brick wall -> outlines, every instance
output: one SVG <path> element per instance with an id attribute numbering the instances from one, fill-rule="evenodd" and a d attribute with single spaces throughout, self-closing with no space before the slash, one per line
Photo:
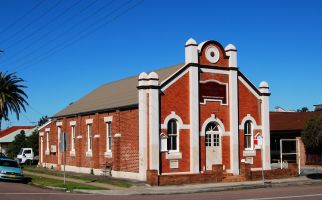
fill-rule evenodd
<path id="1" fill-rule="evenodd" d="M 138 109 L 117 111 L 106 113 L 98 113 L 94 114 L 61 119 L 62 124 L 62 131 L 67 133 L 67 140 L 66 163 L 67 165 L 90 168 L 102 168 L 104 164 L 109 163 L 116 164 L 112 168 L 114 170 L 118 170 L 128 172 L 139 172 L 139 154 L 138 117 Z M 106 152 L 106 122 L 104 122 L 104 117 L 112 115 L 113 119 L 111 123 L 112 135 L 112 158 L 107 158 L 104 153 Z M 50 127 L 50 140 L 49 145 L 56 145 L 58 149 L 58 142 L 56 120 L 42 129 L 44 133 L 44 153 L 46 149 L 46 136 L 45 129 Z M 92 157 L 86 156 L 87 146 L 87 128 L 86 119 L 93 119 L 92 128 Z M 72 121 L 76 121 L 75 132 L 76 139 L 75 140 L 75 156 L 70 156 L 71 144 L 71 129 L 70 122 Z M 58 153 L 52 153 L 49 155 L 43 155 L 44 157 L 43 162 L 57 164 Z M 120 133 L 122 137 L 118 138 L 114 137 L 116 133 Z"/>

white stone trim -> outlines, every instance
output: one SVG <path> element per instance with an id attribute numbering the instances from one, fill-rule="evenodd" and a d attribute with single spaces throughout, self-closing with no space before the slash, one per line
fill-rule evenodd
<path id="1" fill-rule="evenodd" d="M 263 169 L 261 168 L 251 168 L 251 171 L 261 171 Z"/>
<path id="2" fill-rule="evenodd" d="M 45 155 L 49 155 L 50 154 L 50 150 L 48 149 L 45 150 Z"/>
<path id="3" fill-rule="evenodd" d="M 92 157 L 93 155 L 92 151 L 90 150 L 86 152 L 86 157 Z"/>
<path id="4" fill-rule="evenodd" d="M 110 151 L 106 151 L 105 153 L 104 151 L 104 156 L 107 158 L 112 158 L 112 152 Z"/>
<path id="5" fill-rule="evenodd" d="M 106 116 L 108 117 L 104 117 L 104 122 L 108 123 L 111 122 L 112 122 L 113 118 L 113 116 Z"/>
<path id="6" fill-rule="evenodd" d="M 271 165 L 270 142 L 270 128 L 269 109 L 269 96 L 261 96 L 261 101 L 262 99 L 261 106 L 261 110 L 262 128 L 262 134 L 263 140 L 262 149 L 263 163 L 263 167 L 265 170 L 269 170 L 271 169 Z"/>
<path id="7" fill-rule="evenodd" d="M 186 172 L 176 172 L 162 173 L 162 175 L 176 175 L 189 174 L 196 174 L 196 173 L 188 171 Z"/>
<path id="8" fill-rule="evenodd" d="M 177 160 L 182 159 L 182 153 L 180 152 L 168 152 L 170 153 L 166 153 L 166 159 L 171 160 Z"/>
<path id="9" fill-rule="evenodd" d="M 256 120 L 249 114 L 247 114 L 242 120 L 240 126 L 239 124 L 239 128 L 240 130 L 244 130 L 244 126 L 246 122 L 246 121 L 250 121 L 252 122 L 252 126 L 253 130 L 263 129 L 262 128 L 262 127 L 257 125 Z"/>
<path id="10" fill-rule="evenodd" d="M 140 180 L 145 181 L 146 179 L 146 177 L 142 177 L 142 175 L 138 173 L 132 172 L 116 171 L 112 170 L 112 177 L 119 178 L 125 178 L 129 179 Z"/>
<path id="11" fill-rule="evenodd" d="M 93 119 L 86 119 L 86 124 L 88 125 L 89 124 L 93 124 Z"/>
<path id="12" fill-rule="evenodd" d="M 148 120 L 147 111 L 147 90 L 145 89 L 139 89 L 138 93 L 139 105 L 139 172 L 141 175 L 143 180 L 146 180 L 147 160 L 147 149 L 148 145 L 147 140 L 147 118 Z M 146 84 L 142 81 L 139 81 L 139 85 L 142 84 L 142 85 Z M 142 77 L 147 76 L 146 73 L 141 73 Z"/>
<path id="13" fill-rule="evenodd" d="M 50 132 L 50 128 L 45 128 L 45 132 Z"/>
<path id="14" fill-rule="evenodd" d="M 217 80 L 211 79 L 210 80 L 202 81 L 200 81 L 200 83 L 215 82 L 221 85 L 225 85 L 226 87 L 226 103 L 223 103 L 222 100 L 216 99 L 206 99 L 205 97 L 204 102 L 200 102 L 200 104 L 204 105 L 208 102 L 206 101 L 215 102 L 220 102 L 220 105 L 228 105 L 229 100 L 228 99 L 229 88 L 227 83 L 224 83 Z"/>
<path id="15" fill-rule="evenodd" d="M 100 135 L 99 134 L 95 134 L 93 138 L 100 138 Z"/>
<path id="16" fill-rule="evenodd" d="M 44 136 L 44 132 L 39 132 L 39 136 L 42 137 Z"/>
<path id="17" fill-rule="evenodd" d="M 56 122 L 56 126 L 62 126 L 62 122 L 60 121 L 61 122 Z"/>
<path id="18" fill-rule="evenodd" d="M 252 157 L 256 156 L 256 150 L 252 150 L 248 149 L 249 150 L 244 150 L 243 152 L 243 156 L 246 157 Z"/>
<path id="19" fill-rule="evenodd" d="M 238 104 L 238 76 L 237 71 L 231 70 L 229 72 L 229 102 L 230 104 L 229 109 L 230 119 L 229 117 L 230 129 L 230 166 L 231 172 L 235 175 L 239 175 L 239 142 L 238 137 L 239 139 L 238 118 L 238 109 L 239 111 Z"/>
<path id="20" fill-rule="evenodd" d="M 70 123 L 70 126 L 76 126 L 76 121 L 70 121 L 69 125 Z"/>
<path id="21" fill-rule="evenodd" d="M 240 81 L 253 95 L 258 99 L 260 99 L 260 97 L 256 91 L 242 78 L 244 77 L 238 76 L 238 80 L 240 80 Z"/>
<path id="22" fill-rule="evenodd" d="M 219 74 L 224 74 L 229 75 L 229 71 L 227 71 L 215 69 L 204 68 L 200 68 L 202 72 L 208 73 Z"/>
<path id="23" fill-rule="evenodd" d="M 82 139 L 82 137 L 83 136 L 79 135 L 75 137 L 78 139 Z"/>
<path id="24" fill-rule="evenodd" d="M 43 162 L 45 163 L 41 163 L 42 167 L 45 167 L 50 169 L 52 166 L 55 170 L 57 168 L 57 164 L 53 163 L 47 163 Z"/>
<path id="25" fill-rule="evenodd" d="M 168 115 L 165 119 L 163 124 L 161 124 L 161 129 L 167 129 L 168 122 L 172 119 L 175 119 L 177 121 L 179 129 L 190 129 L 190 125 L 186 124 L 183 124 L 183 122 L 181 118 L 173 111 L 170 112 L 172 113 Z"/>
<path id="26" fill-rule="evenodd" d="M 161 90 L 162 92 L 166 90 L 168 88 L 178 80 L 186 74 L 189 70 L 190 69 L 187 69 L 185 70 L 179 75 L 167 84 L 162 87 Z M 177 73 L 176 71 L 173 75 L 169 76 L 170 77 L 166 79 L 159 85 L 161 85 L 170 78 L 175 74 Z M 178 70 L 179 71 L 181 68 Z M 184 65 L 183 67 L 185 67 Z"/>
<path id="27" fill-rule="evenodd" d="M 118 138 L 116 137 L 121 137 L 121 133 L 117 133 L 113 136 L 115 137 Z"/>
<path id="28" fill-rule="evenodd" d="M 75 150 L 71 150 L 70 153 L 70 157 L 75 157 L 76 153 Z"/>
<path id="29" fill-rule="evenodd" d="M 205 136 L 206 128 L 206 127 L 210 122 L 214 122 L 218 124 L 219 130 L 222 136 L 223 134 L 224 136 L 225 130 L 225 129 L 224 125 L 220 119 L 219 118 L 215 118 L 217 117 L 213 114 L 211 114 L 211 115 L 208 119 L 207 118 L 204 122 L 201 129 L 200 136 Z M 225 135 L 227 135 L 226 133 Z"/>
<path id="30" fill-rule="evenodd" d="M 190 134 L 190 171 L 196 173 L 200 172 L 199 165 L 199 138 L 200 140 L 199 133 L 199 106 L 200 108 L 199 101 L 199 71 L 198 67 L 190 66 L 189 69 L 189 102 Z M 196 51 L 197 53 L 197 48 Z"/>

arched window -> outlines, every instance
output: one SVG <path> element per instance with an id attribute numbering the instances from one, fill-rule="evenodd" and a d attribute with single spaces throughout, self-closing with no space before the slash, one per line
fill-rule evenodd
<path id="1" fill-rule="evenodd" d="M 167 133 L 168 137 L 167 144 L 167 149 L 170 151 L 177 151 L 178 149 L 178 132 L 177 121 L 173 119 L 172 119 L 168 122 L 167 129 Z"/>
<path id="2" fill-rule="evenodd" d="M 252 134 L 253 136 L 252 129 L 252 125 L 251 120 L 250 122 L 249 120 L 245 122 L 244 127 L 244 148 L 247 149 L 252 149 L 253 145 L 252 144 Z"/>

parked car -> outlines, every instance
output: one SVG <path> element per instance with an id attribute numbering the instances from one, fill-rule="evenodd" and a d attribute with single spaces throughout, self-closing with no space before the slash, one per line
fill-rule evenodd
<path id="1" fill-rule="evenodd" d="M 26 165 L 37 164 L 38 162 L 38 156 L 35 155 L 33 149 L 31 148 L 21 148 L 19 153 L 18 153 L 17 157 L 19 164 L 28 164 Z"/>
<path id="2" fill-rule="evenodd" d="M 9 180 L 24 181 L 24 177 L 23 172 L 20 166 L 16 160 L 14 160 L 6 158 L 0 158 L 0 180 Z"/>
<path id="3" fill-rule="evenodd" d="M 0 158 L 7 158 L 7 157 L 4 153 L 0 152 Z"/>

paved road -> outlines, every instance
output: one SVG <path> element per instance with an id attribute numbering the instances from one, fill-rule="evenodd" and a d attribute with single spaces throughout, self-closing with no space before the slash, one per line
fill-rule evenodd
<path id="1" fill-rule="evenodd" d="M 20 200 L 18 199 L 26 200 L 67 200 L 106 200 L 110 199 L 123 200 L 146 200 L 150 199 L 157 200 L 191 200 L 198 199 L 196 200 L 207 199 L 211 200 L 213 199 L 236 200 L 272 200 L 279 199 L 287 200 L 291 199 L 300 200 L 308 199 L 313 200 L 322 200 L 322 185 L 301 186 L 265 188 L 261 189 L 255 189 L 235 191 L 213 192 L 189 194 L 171 195 L 162 195 L 150 196 L 146 195 L 142 196 L 107 196 L 86 194 L 68 193 L 39 188 L 29 185 L 14 183 L 0 182 L 0 200 Z"/>

